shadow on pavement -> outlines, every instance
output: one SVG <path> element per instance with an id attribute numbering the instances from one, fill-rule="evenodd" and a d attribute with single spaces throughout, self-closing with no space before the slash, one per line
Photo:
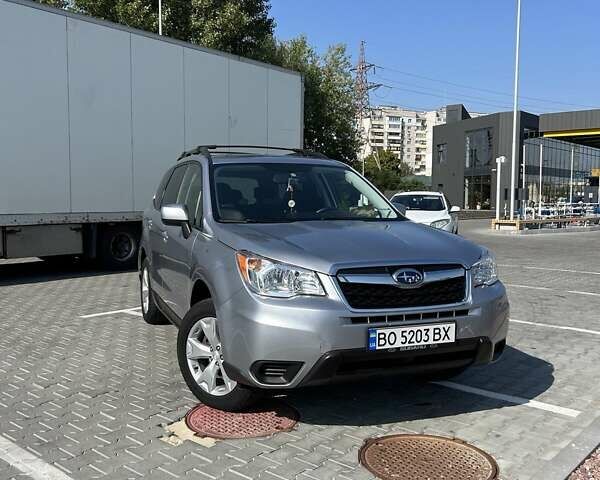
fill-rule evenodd
<path id="1" fill-rule="evenodd" d="M 478 411 L 502 408 L 513 404 L 504 401 L 460 391 L 408 377 L 374 377 L 373 380 L 309 388 L 291 392 L 286 399 L 301 413 L 301 422 L 306 424 L 368 426 L 428 419 Z M 498 362 L 492 365 L 473 367 L 449 381 L 502 394 L 517 396 L 528 400 L 536 398 L 554 383 L 553 365 L 543 360 L 511 347 L 507 347 L 503 356 Z"/>
<path id="2" fill-rule="evenodd" d="M 110 271 L 102 270 L 95 266 L 75 260 L 67 260 L 47 261 L 35 259 L 27 259 L 26 261 L 18 262 L 0 262 L 0 286 L 27 284 L 44 282 L 74 278 L 116 274 L 125 272 L 123 271 Z M 124 270 L 127 272 L 132 272 L 136 270 Z"/>

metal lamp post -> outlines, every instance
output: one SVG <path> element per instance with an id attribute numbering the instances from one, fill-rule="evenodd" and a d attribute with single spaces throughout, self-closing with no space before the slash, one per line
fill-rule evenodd
<path id="1" fill-rule="evenodd" d="M 501 165 L 505 162 L 506 158 L 505 156 L 501 156 L 496 159 L 497 168 L 496 171 L 496 220 L 500 220 L 500 205 L 501 183 Z"/>
<path id="2" fill-rule="evenodd" d="M 158 0 L 158 31 L 159 35 L 162 35 L 162 0 Z"/>
<path id="3" fill-rule="evenodd" d="M 521 0 L 517 0 L 517 20 L 516 37 L 515 60 L 514 85 L 513 112 L 513 124 L 512 147 L 511 170 L 511 175 L 510 206 L 510 220 L 514 219 L 515 202 L 516 172 L 517 140 L 517 128 L 518 106 L 519 65 L 520 35 L 521 11 Z"/>

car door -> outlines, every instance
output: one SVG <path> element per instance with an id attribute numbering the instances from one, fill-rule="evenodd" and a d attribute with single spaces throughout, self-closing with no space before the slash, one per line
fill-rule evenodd
<path id="1" fill-rule="evenodd" d="M 163 223 L 160 211 L 162 206 L 176 203 L 179 192 L 185 173 L 187 169 L 187 165 L 180 165 L 174 169 L 167 183 L 161 198 L 159 199 L 157 216 L 152 221 L 152 228 L 149 236 L 151 244 L 153 269 L 152 287 L 155 293 L 164 301 L 166 301 L 166 292 L 169 287 L 165 283 L 165 275 L 168 265 L 165 264 L 165 256 L 168 246 L 168 235 L 167 226 Z"/>
<path id="2" fill-rule="evenodd" d="M 191 271 L 191 262 L 193 246 L 198 234 L 198 230 L 194 228 L 187 230 L 179 226 L 167 225 L 165 229 L 168 237 L 163 262 L 165 266 L 163 279 L 165 283 L 165 301 L 172 310 L 182 319 L 189 308 L 189 295 Z M 183 177 L 176 201 L 172 203 L 185 206 L 188 214 L 190 228 L 195 224 L 198 205 L 201 200 L 202 180 L 202 173 L 201 166 L 195 162 L 189 164 Z"/>
<path id="3" fill-rule="evenodd" d="M 144 215 L 144 227 L 147 233 L 147 239 L 149 246 L 149 251 L 148 253 L 151 267 L 150 270 L 150 278 L 153 291 L 158 294 L 161 286 L 161 280 L 155 267 L 158 263 L 158 259 L 159 251 L 162 247 L 162 237 L 160 234 L 161 215 L 160 210 L 162 198 L 164 194 L 165 188 L 173 172 L 173 168 L 170 168 L 163 177 L 159 185 L 152 201 L 152 208 L 146 211 Z"/>

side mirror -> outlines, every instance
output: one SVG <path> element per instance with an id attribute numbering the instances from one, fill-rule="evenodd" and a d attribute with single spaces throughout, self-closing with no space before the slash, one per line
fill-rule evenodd
<path id="1" fill-rule="evenodd" d="M 461 209 L 460 207 L 456 206 L 452 206 L 450 209 L 450 213 L 456 213 L 460 211 Z"/>
<path id="2" fill-rule="evenodd" d="M 191 230 L 187 209 L 184 205 L 173 204 L 161 207 L 161 219 L 165 225 L 176 226 L 181 226 L 185 237 L 187 238 L 191 234 Z"/>

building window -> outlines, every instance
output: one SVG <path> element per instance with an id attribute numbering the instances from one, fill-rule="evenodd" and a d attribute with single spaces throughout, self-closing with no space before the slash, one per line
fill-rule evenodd
<path id="1" fill-rule="evenodd" d="M 468 132 L 466 133 L 465 140 L 465 167 L 468 168 L 487 167 L 493 164 L 493 132 L 491 128 L 486 128 Z"/>

